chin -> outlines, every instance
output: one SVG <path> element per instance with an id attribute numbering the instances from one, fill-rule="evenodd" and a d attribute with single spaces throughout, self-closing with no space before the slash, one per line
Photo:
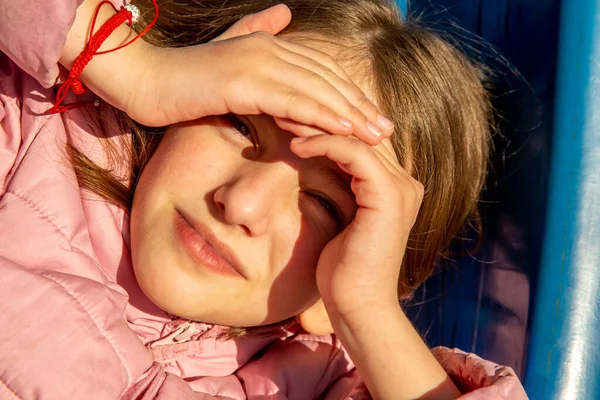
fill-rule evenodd
<path id="1" fill-rule="evenodd" d="M 134 267 L 137 280 L 140 287 L 148 299 L 159 308 L 169 314 L 195 321 L 218 325 L 246 327 L 264 325 L 265 313 L 256 313 L 257 307 L 250 307 L 242 309 L 232 306 L 231 298 L 235 296 L 225 294 L 219 297 L 210 287 L 203 288 L 199 287 L 191 288 L 182 283 L 182 279 L 189 282 L 184 275 L 176 279 L 177 272 L 171 270 L 169 274 L 164 274 L 164 269 L 153 274 L 147 263 L 144 271 Z M 206 296 L 199 296 L 194 293 L 202 293 Z M 180 288 L 174 291 L 173 288 Z"/>
<path id="2" fill-rule="evenodd" d="M 311 302 L 303 302 L 303 304 L 284 304 L 284 301 L 276 302 L 269 298 L 270 290 L 252 285 L 247 280 L 233 279 L 199 269 L 177 253 L 169 251 L 168 243 L 163 240 L 142 240 L 132 234 L 132 257 L 134 273 L 139 286 L 148 299 L 160 309 L 170 314 L 195 321 L 224 326 L 239 327 L 255 327 L 274 324 L 295 316 Z M 160 252 L 156 252 L 158 244 L 162 244 Z M 279 303 L 281 307 L 273 308 L 273 303 Z"/>

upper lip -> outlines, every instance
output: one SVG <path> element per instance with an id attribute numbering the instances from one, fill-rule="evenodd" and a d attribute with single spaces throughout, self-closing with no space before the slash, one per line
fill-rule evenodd
<path id="1" fill-rule="evenodd" d="M 236 255 L 231 248 L 219 240 L 210 229 L 209 227 L 198 221 L 193 219 L 188 215 L 178 209 L 176 210 L 181 216 L 212 248 L 243 277 L 247 279 L 241 263 Z"/>

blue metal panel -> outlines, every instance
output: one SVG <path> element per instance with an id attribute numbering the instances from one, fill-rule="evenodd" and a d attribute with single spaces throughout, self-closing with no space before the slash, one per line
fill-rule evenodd
<path id="1" fill-rule="evenodd" d="M 396 0 L 396 2 L 402 13 L 402 15 L 406 15 L 407 7 L 407 0 Z"/>
<path id="2" fill-rule="evenodd" d="M 600 0 L 564 0 L 562 6 L 555 126 L 547 223 L 544 242 L 543 260 L 535 306 L 535 317 L 531 332 L 529 358 L 525 384 L 534 399 L 600 399 L 600 393 L 600 279 Z"/>
<path id="3" fill-rule="evenodd" d="M 407 310 L 430 344 L 443 344 L 475 351 L 487 358 L 513 366 L 519 371 L 526 352 L 514 352 L 528 340 L 521 332 L 528 313 L 527 298 L 532 298 L 534 318 L 529 330 L 528 359 L 524 382 L 531 399 L 600 399 L 600 222 L 600 0 L 547 0 L 412 0 L 410 11 L 425 12 L 426 21 L 435 22 L 451 17 L 462 26 L 489 41 L 518 68 L 534 91 L 536 96 L 527 95 L 527 87 L 517 85 L 518 96 L 509 93 L 515 82 L 505 84 L 506 94 L 496 99 L 495 104 L 507 121 L 502 128 L 507 141 L 497 143 L 496 149 L 510 148 L 496 166 L 495 179 L 489 182 L 485 198 L 494 203 L 484 208 L 485 245 L 477 260 L 461 260 L 435 276 L 425 285 L 417 301 Z M 558 18 L 560 14 L 560 58 L 554 118 L 552 111 Z M 553 166 L 548 193 L 547 165 Z M 505 354 L 517 357 L 512 364 Z"/>
<path id="4" fill-rule="evenodd" d="M 415 302 L 406 309 L 430 345 L 455 346 L 475 352 L 484 357 L 512 367 L 522 376 L 526 359 L 530 303 L 534 299 L 542 249 L 552 132 L 556 58 L 560 0 L 411 0 L 408 14 L 423 14 L 426 23 L 433 23 L 439 30 L 445 26 L 438 21 L 451 20 L 489 42 L 519 70 L 526 82 L 521 81 L 504 66 L 495 61 L 492 53 L 484 61 L 491 63 L 497 72 L 494 104 L 502 117 L 502 137 L 496 137 L 493 173 L 488 181 L 483 204 L 484 246 L 474 259 L 466 258 L 449 265 L 424 285 Z M 474 45 L 480 51 L 482 46 Z"/>

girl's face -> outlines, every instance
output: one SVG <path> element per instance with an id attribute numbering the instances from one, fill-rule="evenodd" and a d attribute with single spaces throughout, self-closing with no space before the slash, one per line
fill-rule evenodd
<path id="1" fill-rule="evenodd" d="M 319 299 L 315 277 L 315 271 L 321 250 L 353 217 L 356 207 L 350 187 L 350 178 L 327 158 L 300 159 L 290 151 L 289 145 L 293 135 L 277 127 L 272 118 L 265 115 L 244 117 L 229 115 L 224 117 L 212 117 L 174 126 L 169 129 L 143 172 L 136 190 L 131 217 L 131 240 L 133 264 L 138 282 L 148 297 L 161 308 L 170 313 L 195 320 L 229 326 L 253 326 L 274 323 L 299 314 Z"/>

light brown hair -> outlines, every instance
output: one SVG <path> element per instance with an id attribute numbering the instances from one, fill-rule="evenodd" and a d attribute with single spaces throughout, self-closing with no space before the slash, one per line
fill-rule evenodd
<path id="1" fill-rule="evenodd" d="M 425 188 L 423 205 L 410 236 L 401 271 L 398 292 L 400 297 L 406 297 L 431 274 L 437 260 L 447 253 L 449 245 L 469 218 L 478 221 L 477 200 L 484 181 L 488 159 L 490 136 L 491 107 L 488 94 L 483 85 L 483 69 L 473 63 L 454 44 L 409 18 L 403 20 L 394 4 L 377 0 L 167 0 L 159 3 L 160 17 L 157 24 L 143 39 L 159 47 L 183 47 L 207 42 L 221 33 L 243 16 L 279 3 L 286 3 L 292 11 L 293 21 L 284 33 L 313 33 L 341 48 L 344 59 L 336 60 L 343 64 L 352 56 L 352 65 L 365 68 L 381 111 L 396 124 L 392 140 L 398 160 Z M 129 182 L 123 182 L 113 177 L 109 171 L 94 164 L 75 148 L 68 149 L 81 185 L 130 211 L 136 182 L 160 139 L 154 132 L 137 125 L 124 114 L 115 110 L 105 109 L 109 113 L 116 113 L 122 128 L 133 132 L 128 140 L 130 171 Z M 150 0 L 136 0 L 144 19 L 137 25 L 143 27 L 154 16 Z"/>

